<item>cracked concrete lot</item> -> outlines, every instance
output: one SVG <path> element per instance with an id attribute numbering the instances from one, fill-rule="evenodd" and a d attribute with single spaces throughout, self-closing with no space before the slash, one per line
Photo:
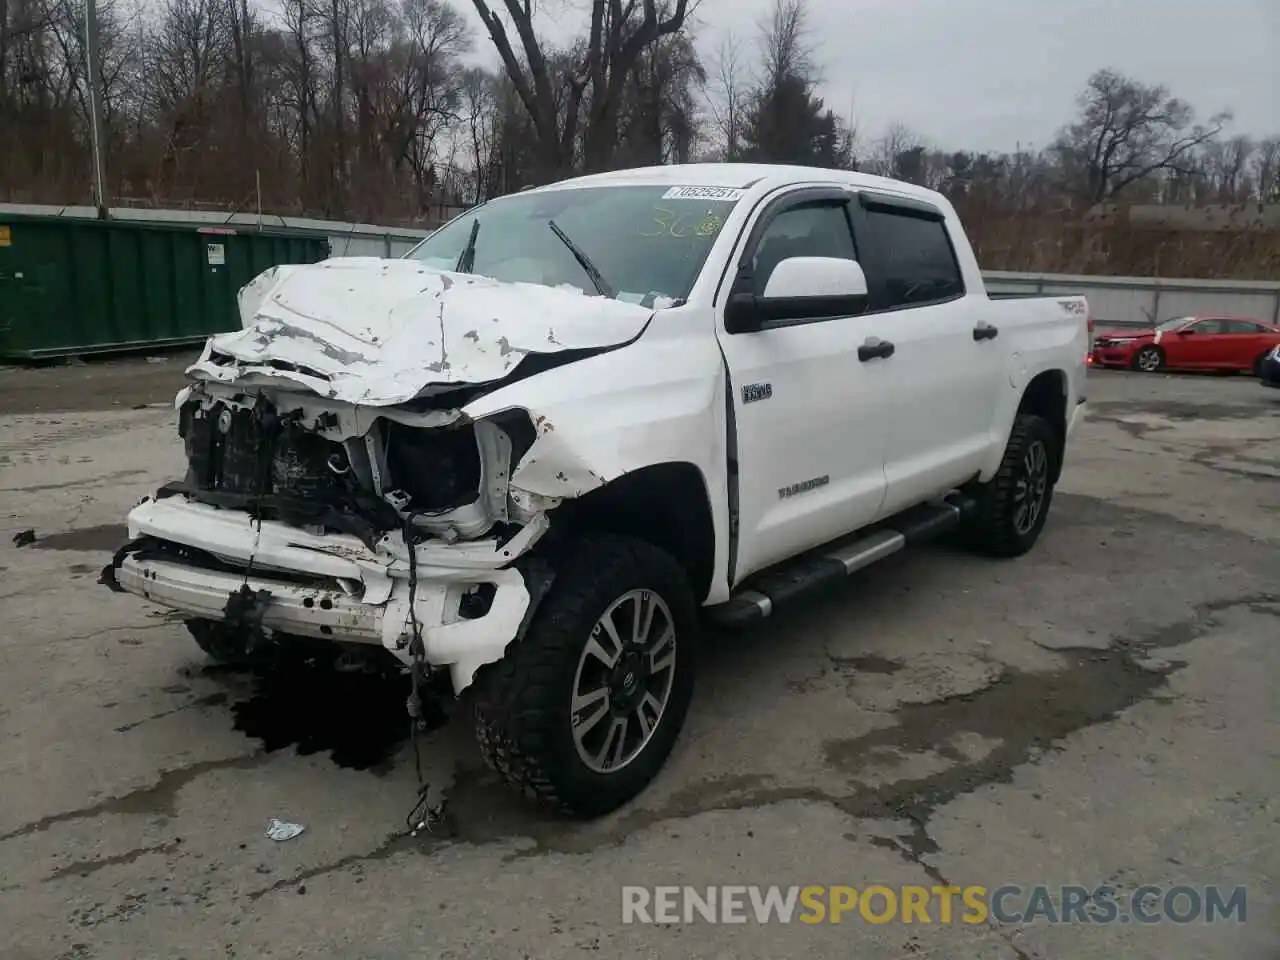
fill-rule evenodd
<path id="1" fill-rule="evenodd" d="M 418 838 L 403 833 L 416 788 L 400 689 L 362 678 L 304 670 L 260 678 L 210 668 L 178 622 L 95 583 L 131 503 L 181 467 L 170 402 L 181 361 L 0 372 L 0 502 L 7 529 L 0 545 L 0 956 L 30 958 L 490 957 L 887 958 L 1207 958 L 1275 960 L 1280 942 L 1280 762 L 1280 398 L 1250 379 L 1091 374 L 1091 415 L 1076 438 L 1043 541 L 1018 562 L 982 562 L 943 545 L 888 560 L 827 597 L 746 633 L 710 637 L 689 725 L 663 775 L 636 803 L 598 822 L 574 825 L 529 813 L 483 771 L 462 710 L 423 740 L 421 762 L 444 819 Z M 1110 885 L 1124 893 L 1144 884 L 1247 887 L 1247 922 L 1135 925 L 974 924 L 870 924 L 853 912 L 839 925 L 622 924 L 622 885 Z M 264 838 L 270 817 L 305 823 L 305 833 L 283 844 Z M 17 549 L 10 537 L 30 527 L 37 541 Z"/>

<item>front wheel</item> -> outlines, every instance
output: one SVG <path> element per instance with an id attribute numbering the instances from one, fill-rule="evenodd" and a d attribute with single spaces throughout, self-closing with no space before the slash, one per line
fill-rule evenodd
<path id="1" fill-rule="evenodd" d="M 195 618 L 184 622 L 189 633 L 201 650 L 212 660 L 219 664 L 244 666 L 249 664 L 251 659 L 246 649 L 243 640 L 222 623 L 200 618 Z"/>
<path id="2" fill-rule="evenodd" d="M 477 733 L 486 762 L 510 784 L 535 799 L 576 817 L 595 817 L 615 809 L 639 794 L 660 771 L 682 728 L 693 693 L 697 639 L 696 604 L 683 569 L 669 554 L 645 542 L 614 536 L 600 536 L 582 540 L 540 606 L 523 638 L 512 644 L 503 660 L 487 669 L 478 680 L 475 712 Z"/>
<path id="3" fill-rule="evenodd" d="M 1154 373 L 1160 371 L 1164 365 L 1164 354 L 1160 348 L 1152 346 L 1145 346 L 1135 355 L 1133 363 L 1135 369 L 1148 373 Z"/>

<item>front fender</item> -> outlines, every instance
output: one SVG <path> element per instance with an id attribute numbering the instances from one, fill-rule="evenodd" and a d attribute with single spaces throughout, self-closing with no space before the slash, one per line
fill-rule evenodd
<path id="1" fill-rule="evenodd" d="M 476 421 L 512 408 L 526 411 L 534 427 L 535 440 L 513 467 L 510 480 L 513 493 L 558 499 L 574 499 L 638 469 L 662 463 L 689 462 L 700 471 L 711 499 L 716 542 L 712 596 L 728 595 L 722 579 L 727 557 L 727 510 L 725 388 L 722 358 L 713 337 L 699 337 L 675 316 L 685 310 L 661 311 L 653 327 L 633 345 L 555 368 L 485 395 L 463 408 L 464 415 Z"/>

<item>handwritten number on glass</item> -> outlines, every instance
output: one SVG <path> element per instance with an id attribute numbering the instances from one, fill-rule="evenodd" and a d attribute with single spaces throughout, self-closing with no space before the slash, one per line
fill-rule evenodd
<path id="1" fill-rule="evenodd" d="M 686 220 L 668 208 L 655 208 L 652 227 L 640 233 L 642 237 L 669 236 L 682 239 L 690 234 L 690 229 Z M 723 219 L 707 210 L 692 229 L 693 234 L 700 237 L 713 236 L 723 224 Z"/>

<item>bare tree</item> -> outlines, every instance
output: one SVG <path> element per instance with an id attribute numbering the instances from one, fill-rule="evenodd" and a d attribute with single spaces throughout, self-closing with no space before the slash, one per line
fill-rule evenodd
<path id="1" fill-rule="evenodd" d="M 1280 203 L 1280 136 L 1271 136 L 1259 142 L 1253 155 L 1250 166 L 1255 184 L 1257 203 Z"/>
<path id="2" fill-rule="evenodd" d="M 744 64 L 740 40 L 730 30 L 723 38 L 713 61 L 713 81 L 707 100 L 709 113 L 722 149 L 724 160 L 737 160 L 741 155 L 741 134 L 743 119 L 747 106 L 747 84 L 744 74 Z"/>
<path id="3" fill-rule="evenodd" d="M 254 39 L 259 27 L 257 13 L 249 8 L 249 0 L 224 0 L 227 12 L 227 24 L 232 46 L 232 63 L 236 76 L 238 91 L 240 133 L 246 142 L 250 142 L 256 101 L 254 59 Z"/>
<path id="4" fill-rule="evenodd" d="M 758 37 L 761 55 L 761 75 L 756 83 L 761 87 L 777 88 L 789 77 L 797 77 L 811 83 L 818 79 L 814 64 L 814 47 L 809 22 L 807 0 L 774 0 L 774 4 L 760 22 Z"/>
<path id="5" fill-rule="evenodd" d="M 747 97 L 747 108 L 741 133 L 744 156 L 752 159 L 827 167 L 848 167 L 851 163 L 852 141 L 841 122 L 816 93 L 816 76 L 806 0 L 775 0 L 770 12 L 759 21 L 758 43 L 760 60 L 756 80 Z"/>
<path id="6" fill-rule="evenodd" d="M 912 181 L 923 182 L 923 156 L 925 148 L 923 137 L 904 123 L 894 121 L 889 124 L 880 138 L 876 140 L 868 157 L 867 170 L 881 176 Z"/>
<path id="7" fill-rule="evenodd" d="M 470 35 L 459 11 L 444 0 L 405 0 L 405 10 L 412 51 L 406 76 L 406 110 L 399 133 L 402 139 L 400 153 L 409 163 L 413 171 L 419 210 L 424 209 L 433 185 L 436 140 L 444 126 L 458 119 L 456 110 L 461 100 L 462 73 L 457 67 L 457 57 L 470 48 Z"/>
<path id="8" fill-rule="evenodd" d="M 1196 148 L 1216 138 L 1230 118 L 1229 111 L 1216 114 L 1204 125 L 1194 124 L 1194 111 L 1187 103 L 1170 95 L 1168 88 L 1162 85 L 1147 85 L 1108 69 L 1095 72 L 1078 98 L 1079 118 L 1060 133 L 1056 147 L 1066 166 L 1081 178 L 1093 203 L 1118 196 L 1125 189 L 1158 171 L 1185 169 Z"/>
<path id="9" fill-rule="evenodd" d="M 505 69 L 532 122 L 538 141 L 544 175 L 556 176 L 572 166 L 585 97 L 589 94 L 589 111 L 582 127 L 584 167 L 588 170 L 603 170 L 609 165 L 617 139 L 619 101 L 625 85 L 642 52 L 654 41 L 680 31 L 690 10 L 690 0 L 674 0 L 674 8 L 661 9 L 655 0 L 592 0 L 589 31 L 580 63 L 561 77 L 556 77 L 535 30 L 533 0 L 501 0 L 519 39 L 523 61 L 510 40 L 503 18 L 494 13 L 487 0 L 472 0 L 477 11 L 499 53 Z M 563 104 L 558 97 L 557 85 L 566 89 L 567 96 Z"/>
<path id="10" fill-rule="evenodd" d="M 1206 195 L 1221 203 L 1231 203 L 1241 200 L 1254 193 L 1249 166 L 1250 158 L 1254 151 L 1254 144 L 1249 137 L 1241 135 L 1224 140 L 1206 142 L 1189 163 L 1196 176 L 1203 180 Z"/>

